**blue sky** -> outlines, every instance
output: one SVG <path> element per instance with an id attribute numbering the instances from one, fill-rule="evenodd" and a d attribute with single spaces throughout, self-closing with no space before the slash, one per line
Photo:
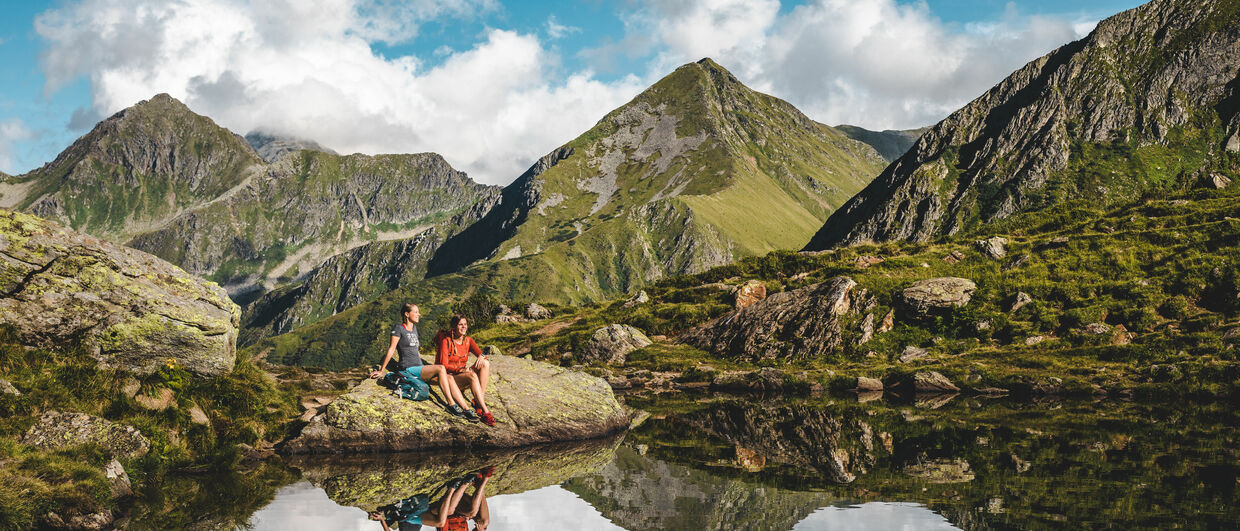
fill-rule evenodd
<path id="1" fill-rule="evenodd" d="M 571 2 L 471 0 L 324 0 L 320 2 L 221 0 L 65 0 L 53 2 L 9 2 L 0 31 L 0 171 L 21 174 L 47 162 L 105 116 L 164 91 L 240 134 L 256 129 L 317 140 L 338 151 L 369 153 L 435 151 L 482 182 L 506 184 L 534 159 L 589 128 L 600 117 L 682 63 L 710 55 L 752 87 L 790 101 L 816 120 L 831 124 L 851 123 L 875 129 L 917 127 L 937 121 L 1024 63 L 1086 33 L 1097 20 L 1140 4 L 1134 1 L 870 0 L 640 0 Z"/>

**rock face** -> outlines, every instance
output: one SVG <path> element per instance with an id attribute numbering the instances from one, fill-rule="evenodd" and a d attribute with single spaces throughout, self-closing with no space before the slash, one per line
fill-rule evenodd
<path id="1" fill-rule="evenodd" d="M 303 150 L 317 151 L 332 154 L 337 154 L 336 152 L 310 140 L 287 137 L 258 131 L 253 131 L 246 134 L 244 139 L 257 153 L 262 159 L 268 162 L 272 162 L 287 153 Z"/>
<path id="2" fill-rule="evenodd" d="M 1240 149 L 1240 90 L 1234 81 L 1240 68 L 1240 20 L 1228 0 L 1156 0 L 1101 21 L 1090 35 L 1031 62 L 926 132 L 906 154 L 890 165 L 870 185 L 835 213 L 805 248 L 817 251 L 839 245 L 898 240 L 923 241 L 974 229 L 985 222 L 1075 199 L 1103 202 L 1128 201 L 1148 190 L 1193 183 L 1185 181 L 1214 172 L 1234 175 L 1235 169 L 1226 159 L 1229 148 Z M 1175 157 L 1171 167 L 1134 165 L 1116 173 L 1090 170 L 1092 164 L 1127 163 L 1143 150 L 1123 147 L 1153 145 L 1168 149 L 1211 153 L 1204 160 Z"/>
<path id="3" fill-rule="evenodd" d="M 1000 237 L 993 237 L 983 240 L 976 240 L 975 245 L 979 251 L 991 258 L 996 260 L 1005 257 L 1007 253 L 1006 249 L 1007 239 Z"/>
<path id="4" fill-rule="evenodd" d="M 235 361 L 237 328 L 241 311 L 219 286 L 200 280 L 153 256 L 79 233 L 27 214 L 0 210 L 0 309 L 0 321 L 14 326 L 24 344 L 41 347 L 78 345 L 105 366 L 117 367 L 138 373 L 150 373 L 170 361 L 200 375 L 216 375 L 230 372 Z"/>
<path id="5" fill-rule="evenodd" d="M 598 361 L 608 364 L 621 364 L 625 362 L 628 353 L 652 344 L 651 340 L 641 331 L 629 325 L 614 324 L 596 330 L 580 354 L 582 360 L 588 362 Z"/>
<path id="6" fill-rule="evenodd" d="M 976 284 L 968 279 L 952 277 L 943 277 L 918 281 L 900 293 L 901 303 L 913 314 L 919 317 L 967 305 L 976 289 Z"/>
<path id="7" fill-rule="evenodd" d="M 349 453 L 420 450 L 438 448 L 495 448 L 516 447 L 548 442 L 578 440 L 603 436 L 627 428 L 629 418 L 605 380 L 544 363 L 506 356 L 490 357 L 493 372 L 487 393 L 488 404 L 498 423 L 496 427 L 465 421 L 448 413 L 434 400 L 415 402 L 399 398 L 372 380 L 366 380 L 328 405 L 324 413 L 314 418 L 299 435 L 282 446 L 282 453 Z"/>
<path id="8" fill-rule="evenodd" d="M 129 459 L 146 454 L 150 448 L 150 441 L 136 429 L 130 426 L 117 424 L 85 413 L 49 411 L 42 414 L 24 435 L 21 443 L 46 450 L 51 450 L 83 444 L 97 444 L 114 457 L 122 459 Z"/>
<path id="9" fill-rule="evenodd" d="M 800 359 L 828 352 L 841 344 L 841 317 L 852 308 L 853 288 L 858 284 L 848 277 L 835 277 L 825 282 L 771 295 L 764 300 L 736 312 L 720 317 L 686 333 L 683 338 L 685 342 L 722 355 L 752 360 L 763 359 Z"/>

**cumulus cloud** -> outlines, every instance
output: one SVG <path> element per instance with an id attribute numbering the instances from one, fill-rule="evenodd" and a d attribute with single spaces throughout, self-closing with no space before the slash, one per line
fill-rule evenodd
<path id="1" fill-rule="evenodd" d="M 1091 31 L 1095 21 L 1022 15 L 1010 4 L 1001 20 L 953 28 L 933 15 L 925 3 L 899 3 L 894 0 L 812 0 L 780 15 L 778 1 L 706 0 L 691 3 L 673 0 L 649 0 L 628 21 L 633 33 L 656 35 L 661 50 L 652 68 L 663 69 L 705 56 L 713 57 L 753 87 L 789 100 L 815 119 L 831 124 L 850 123 L 872 128 L 907 128 L 932 124 L 979 95 L 1025 63 Z"/>
<path id="2" fill-rule="evenodd" d="M 32 137 L 33 133 L 24 123 L 21 119 L 14 118 L 8 120 L 0 121 L 0 170 L 10 174 L 15 174 L 18 170 L 13 167 L 13 147 L 16 142 L 27 139 Z"/>
<path id="3" fill-rule="evenodd" d="M 436 16 L 465 16 L 470 9 L 488 9 L 491 3 L 477 1 L 369 2 L 330 0 L 313 4 L 297 1 L 184 0 L 174 3 L 158 1 L 84 0 L 40 15 L 35 28 L 48 45 L 41 58 L 50 91 L 80 76 L 87 76 L 92 84 L 94 113 L 105 116 L 163 91 L 240 134 L 254 129 L 312 139 L 343 153 L 437 152 L 481 182 L 505 183 L 521 173 L 533 159 L 587 129 L 605 113 L 635 95 L 644 85 L 632 76 L 608 83 L 599 82 L 590 71 L 559 75 L 558 61 L 535 36 L 490 28 L 470 50 L 446 51 L 436 66 L 428 68 L 417 56 L 384 57 L 372 51 L 371 42 L 411 38 L 418 22 Z"/>

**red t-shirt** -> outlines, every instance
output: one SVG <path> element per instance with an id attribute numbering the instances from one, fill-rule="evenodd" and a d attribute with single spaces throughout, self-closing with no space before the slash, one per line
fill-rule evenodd
<path id="1" fill-rule="evenodd" d="M 439 346 L 436 357 L 436 364 L 444 365 L 449 372 L 458 373 L 465 369 L 468 359 L 468 355 L 471 351 L 476 356 L 481 356 L 482 352 L 474 340 L 470 336 L 466 336 L 461 344 L 455 344 L 457 343 L 449 336 L 442 339 Z"/>

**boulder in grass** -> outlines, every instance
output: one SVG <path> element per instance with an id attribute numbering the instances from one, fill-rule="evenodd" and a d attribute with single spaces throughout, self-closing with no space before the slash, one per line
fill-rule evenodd
<path id="1" fill-rule="evenodd" d="M 0 210 L 0 273 L 0 321 L 12 325 L 22 345 L 51 349 L 68 344 L 80 345 L 87 354 L 106 366 L 148 375 L 170 362 L 196 374 L 211 376 L 230 373 L 235 362 L 240 309 L 218 285 L 200 279 L 152 255 L 74 231 L 29 214 Z"/>
<path id="2" fill-rule="evenodd" d="M 628 353 L 652 344 L 651 340 L 641 331 L 629 325 L 613 324 L 598 329 L 593 333 L 590 339 L 580 352 L 581 359 L 587 363 L 598 361 L 609 364 L 623 364 L 626 360 Z"/>
<path id="3" fill-rule="evenodd" d="M 42 414 L 20 440 L 24 444 L 45 450 L 52 450 L 86 444 L 95 444 L 106 450 L 111 456 L 122 459 L 129 459 L 144 455 L 150 450 L 150 441 L 134 427 L 115 423 L 104 419 L 83 413 L 71 412 L 47 411 Z"/>
<path id="4" fill-rule="evenodd" d="M 912 382 L 915 392 L 920 393 L 956 393 L 961 390 L 942 374 L 936 371 L 925 371 L 914 373 Z"/>
<path id="5" fill-rule="evenodd" d="M 450 415 L 436 400 L 414 401 L 401 398 L 369 378 L 327 405 L 323 413 L 314 417 L 299 435 L 281 446 L 281 453 L 352 453 L 405 451 L 441 448 L 510 448 L 549 442 L 580 440 L 604 436 L 625 429 L 629 422 L 629 415 L 616 399 L 607 381 L 587 374 L 540 362 L 508 356 L 490 357 L 492 372 L 486 395 L 488 405 L 498 423 L 494 428 Z M 441 392 L 433 385 L 432 392 L 438 396 Z"/>
<path id="6" fill-rule="evenodd" d="M 942 312 L 967 305 L 977 287 L 973 281 L 967 279 L 955 277 L 942 277 L 918 281 L 902 291 L 900 295 L 901 303 L 914 315 L 920 317 Z"/>
<path id="7" fill-rule="evenodd" d="M 553 316 L 552 312 L 545 307 L 536 303 L 531 303 L 526 306 L 525 314 L 529 319 L 538 320 L 551 318 Z"/>
<path id="8" fill-rule="evenodd" d="M 767 290 L 765 284 L 757 280 L 750 280 L 736 288 L 734 305 L 737 310 L 743 309 L 760 301 L 767 297 Z"/>

